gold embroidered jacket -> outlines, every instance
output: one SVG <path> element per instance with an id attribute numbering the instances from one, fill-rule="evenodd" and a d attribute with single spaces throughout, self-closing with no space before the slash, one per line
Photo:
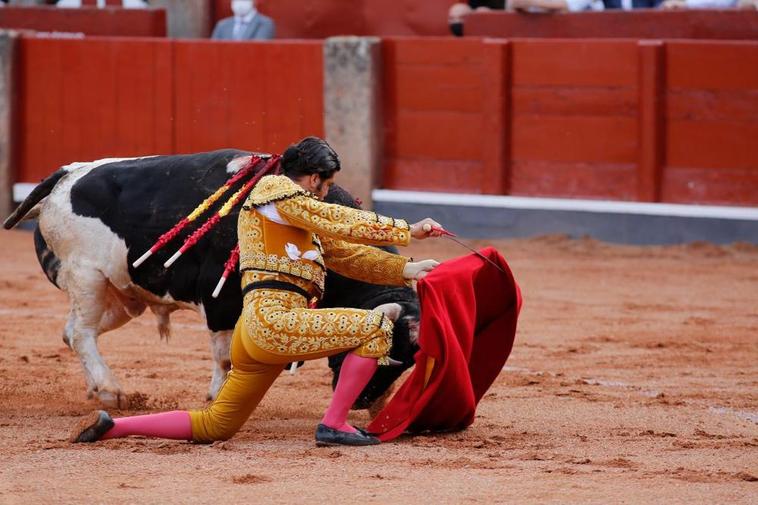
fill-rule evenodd
<path id="1" fill-rule="evenodd" d="M 285 176 L 270 175 L 262 178 L 249 195 L 239 216 L 238 235 L 240 246 L 240 267 L 242 271 L 253 270 L 290 275 L 307 281 L 315 286 L 317 296 L 323 292 L 326 267 L 344 276 L 371 283 L 393 285 L 408 284 L 401 274 L 409 258 L 386 252 L 368 245 L 407 245 L 411 239 L 408 223 L 374 213 L 322 202 Z"/>

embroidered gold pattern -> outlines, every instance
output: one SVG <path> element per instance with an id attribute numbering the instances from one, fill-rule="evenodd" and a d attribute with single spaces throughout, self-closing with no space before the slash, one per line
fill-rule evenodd
<path id="1" fill-rule="evenodd" d="M 265 253 L 265 247 L 263 241 L 262 224 L 261 217 L 254 211 L 242 211 L 239 216 L 238 227 L 238 234 L 240 241 L 240 269 L 245 270 L 263 270 L 273 272 L 279 272 L 303 278 L 314 283 L 320 292 L 323 292 L 325 280 L 324 260 L 320 256 L 313 261 L 320 266 L 315 267 L 308 263 L 292 260 L 288 257 Z M 319 242 L 317 249 L 322 250 Z"/>
<path id="2" fill-rule="evenodd" d="M 393 323 L 379 312 L 354 309 L 308 309 L 305 298 L 293 292 L 281 290 L 256 289 L 246 295 L 242 317 L 248 334 L 257 346 L 266 351 L 277 354 L 295 357 L 354 348 L 356 353 L 362 356 L 380 358 L 380 363 L 385 364 L 387 355 L 391 346 Z M 259 274 L 259 280 L 268 276 Z"/>
<path id="3" fill-rule="evenodd" d="M 255 211 L 254 207 L 276 201 L 277 208 L 284 219 L 296 226 L 316 232 L 312 234 L 312 242 L 320 254 L 313 261 L 321 267 L 328 266 L 341 274 L 367 282 L 382 284 L 403 285 L 408 283 L 401 275 L 408 258 L 387 253 L 374 248 L 357 245 L 339 239 L 351 236 L 354 241 L 369 244 L 406 244 L 410 239 L 408 224 L 402 220 L 395 220 L 378 214 L 320 202 L 285 176 L 265 176 L 256 186 L 246 202 L 246 209 L 239 214 L 238 233 L 240 241 L 240 268 L 283 273 L 299 277 L 314 283 L 319 291 L 323 292 L 325 280 L 325 271 L 308 263 L 265 252 L 262 216 Z M 315 233 L 323 233 L 322 239 Z"/>
<path id="4" fill-rule="evenodd" d="M 370 245 L 407 245 L 410 240 L 410 231 L 407 222 L 403 220 L 394 220 L 396 226 L 392 225 L 392 218 L 381 216 L 373 212 L 358 210 L 338 205 L 325 203 L 308 196 L 296 195 L 292 197 L 277 201 L 276 206 L 280 214 L 289 222 L 320 234 L 322 239 L 327 236 L 339 239 L 352 238 L 351 242 L 355 242 Z"/>
<path id="5" fill-rule="evenodd" d="M 343 276 L 373 284 L 402 286 L 410 285 L 410 281 L 403 278 L 403 270 L 409 258 L 399 255 L 390 253 L 375 247 L 349 243 L 345 241 L 326 238 L 323 240 L 324 256 L 327 267 Z"/>
<path id="6" fill-rule="evenodd" d="M 309 195 L 313 198 L 313 195 L 285 176 L 269 175 L 260 179 L 246 200 L 243 206 L 246 210 L 256 206 L 261 206 L 271 202 L 296 195 Z"/>
<path id="7" fill-rule="evenodd" d="M 315 268 L 307 264 L 296 262 L 283 257 L 279 257 L 275 255 L 266 255 L 262 253 L 240 255 L 240 264 L 243 269 L 260 270 L 271 272 L 278 272 L 302 278 L 315 284 L 319 291 L 323 293 L 325 278 L 325 272 L 320 268 Z"/>
<path id="8" fill-rule="evenodd" d="M 274 279 L 292 283 L 317 296 L 323 291 L 325 276 L 324 264 L 344 275 L 371 283 L 405 285 L 402 273 L 408 258 L 351 242 L 373 245 L 406 245 L 411 238 L 408 223 L 373 213 L 321 202 L 285 176 L 266 176 L 260 180 L 247 199 L 238 220 L 238 236 L 240 244 L 240 267 L 243 271 L 242 287 L 252 282 Z M 257 346 L 266 351 L 295 358 L 332 351 L 352 349 L 359 355 L 379 358 L 380 364 L 387 364 L 393 328 L 393 323 L 379 312 L 354 309 L 307 309 L 308 300 L 300 295 L 286 290 L 256 289 L 245 295 L 242 317 L 248 334 Z M 271 223 L 254 209 L 275 201 L 279 213 L 291 226 L 310 231 L 313 245 L 320 255 L 310 263 L 275 254 L 267 254 L 265 230 L 267 234 Z"/>

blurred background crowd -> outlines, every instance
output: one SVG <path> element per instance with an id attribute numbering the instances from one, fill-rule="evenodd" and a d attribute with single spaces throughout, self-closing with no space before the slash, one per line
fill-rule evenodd
<path id="1" fill-rule="evenodd" d="M 463 36 L 466 17 L 473 13 L 497 10 L 505 10 L 527 15 L 590 11 L 616 10 L 627 11 L 638 9 L 664 9 L 668 10 L 685 9 L 731 9 L 754 10 L 758 9 L 758 0 L 473 0 L 455 3 L 451 0 L 447 18 L 450 35 Z M 255 0 L 230 0 L 228 8 L 229 16 L 217 21 L 211 33 L 211 38 L 226 40 L 266 40 L 276 37 L 276 20 L 257 10 Z M 130 9 L 154 7 L 167 7 L 167 2 L 163 0 L 0 0 L 0 7 L 7 5 L 27 6 L 42 5 L 54 6 L 61 8 L 102 7 L 120 7 Z M 308 2 L 302 2 L 303 16 L 308 14 Z"/>

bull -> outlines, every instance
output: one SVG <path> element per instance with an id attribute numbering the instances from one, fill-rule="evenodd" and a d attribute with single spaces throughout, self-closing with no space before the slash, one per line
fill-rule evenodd
<path id="1" fill-rule="evenodd" d="M 203 316 L 209 331 L 212 360 L 211 380 L 206 399 L 214 399 L 230 367 L 229 350 L 233 328 L 243 308 L 239 272 L 233 272 L 216 299 L 211 295 L 224 269 L 224 264 L 237 241 L 236 226 L 239 207 L 234 210 L 168 269 L 162 265 L 192 229 L 177 237 L 175 246 L 161 249 L 136 269 L 133 264 L 157 239 L 249 162 L 252 152 L 226 149 L 205 153 L 102 160 L 69 164 L 60 168 L 41 182 L 4 222 L 4 228 L 10 229 L 23 219 L 38 218 L 34 239 L 37 258 L 48 279 L 69 296 L 70 308 L 62 339 L 77 355 L 82 365 L 89 397 L 96 396 L 105 406 L 124 408 L 128 402 L 122 388 L 98 350 L 97 339 L 102 334 L 120 327 L 149 309 L 156 317 L 160 337 L 167 340 L 171 335 L 170 314 L 179 309 L 194 309 Z M 344 278 L 329 272 L 322 306 L 373 308 L 383 303 L 398 302 L 404 309 L 395 327 L 391 356 L 404 365 L 389 370 L 382 366 L 356 402 L 356 408 L 366 408 L 385 393 L 395 379 L 411 365 L 416 346 L 419 312 L 418 300 L 411 289 L 372 285 Z M 335 187 L 326 198 L 329 202 L 356 206 L 354 199 L 343 189 Z M 342 359 L 338 357 L 330 361 L 336 380 Z M 244 183 L 240 181 L 230 190 L 235 191 Z"/>

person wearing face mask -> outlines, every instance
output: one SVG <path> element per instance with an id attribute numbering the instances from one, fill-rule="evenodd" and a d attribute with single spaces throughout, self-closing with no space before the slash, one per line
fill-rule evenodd
<path id="1" fill-rule="evenodd" d="M 211 38 L 217 40 L 268 40 L 274 38 L 275 32 L 275 24 L 273 20 L 257 11 L 253 0 L 231 0 L 231 6 L 234 16 L 220 20 L 216 25 L 213 31 Z"/>

